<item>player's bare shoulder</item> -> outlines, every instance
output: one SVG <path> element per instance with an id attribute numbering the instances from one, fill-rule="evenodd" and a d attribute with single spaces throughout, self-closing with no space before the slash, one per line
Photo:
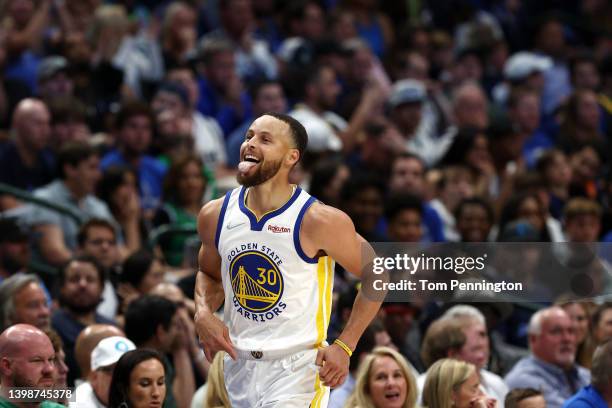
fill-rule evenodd
<path id="1" fill-rule="evenodd" d="M 198 232 L 202 240 L 214 242 L 217 225 L 224 199 L 223 197 L 209 201 L 203 206 L 198 214 L 197 225 Z"/>
<path id="2" fill-rule="evenodd" d="M 346 233 L 355 234 L 355 229 L 352 221 L 348 215 L 342 211 L 336 208 L 317 201 L 311 205 L 305 214 L 302 224 L 302 228 L 303 234 L 309 238 L 324 239 L 332 239 Z"/>

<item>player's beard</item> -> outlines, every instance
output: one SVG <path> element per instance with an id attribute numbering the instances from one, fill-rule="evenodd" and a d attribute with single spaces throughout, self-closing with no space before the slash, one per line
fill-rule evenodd
<path id="1" fill-rule="evenodd" d="M 239 172 L 237 176 L 237 181 L 242 185 L 246 187 L 252 187 L 263 183 L 276 175 L 280 169 L 283 160 L 273 161 L 268 162 L 264 160 L 256 166 L 258 166 L 257 170 L 251 175 L 247 176 Z"/>

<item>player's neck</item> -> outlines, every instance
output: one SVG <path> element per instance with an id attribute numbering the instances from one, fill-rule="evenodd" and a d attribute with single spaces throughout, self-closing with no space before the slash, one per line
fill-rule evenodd
<path id="1" fill-rule="evenodd" d="M 254 212 L 257 217 L 259 217 L 268 212 L 273 211 L 283 206 L 291 197 L 296 189 L 295 185 L 289 184 L 286 180 L 282 182 L 275 180 L 268 180 L 266 182 L 248 189 L 248 193 L 246 199 L 246 204 L 249 209 Z"/>

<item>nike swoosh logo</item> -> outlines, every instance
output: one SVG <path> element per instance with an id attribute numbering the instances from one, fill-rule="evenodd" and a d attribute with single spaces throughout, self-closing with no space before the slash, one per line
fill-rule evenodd
<path id="1" fill-rule="evenodd" d="M 230 230 L 234 229 L 235 228 L 245 224 L 243 221 L 242 223 L 234 224 L 228 223 L 226 226 L 227 229 Z"/>

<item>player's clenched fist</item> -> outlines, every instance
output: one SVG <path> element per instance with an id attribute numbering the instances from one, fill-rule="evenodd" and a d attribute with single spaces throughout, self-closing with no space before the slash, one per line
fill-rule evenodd
<path id="1" fill-rule="evenodd" d="M 213 358 L 218 351 L 223 350 L 227 352 L 234 361 L 237 357 L 230 338 L 228 327 L 213 314 L 209 312 L 199 311 L 195 316 L 195 326 L 200 342 L 204 348 L 205 355 L 208 361 L 212 363 Z"/>
<path id="2" fill-rule="evenodd" d="M 319 350 L 316 359 L 316 364 L 320 367 L 319 372 L 319 376 L 323 384 L 332 388 L 334 388 L 343 384 L 348 374 L 350 360 L 348 355 L 340 346 L 333 344 Z"/>

